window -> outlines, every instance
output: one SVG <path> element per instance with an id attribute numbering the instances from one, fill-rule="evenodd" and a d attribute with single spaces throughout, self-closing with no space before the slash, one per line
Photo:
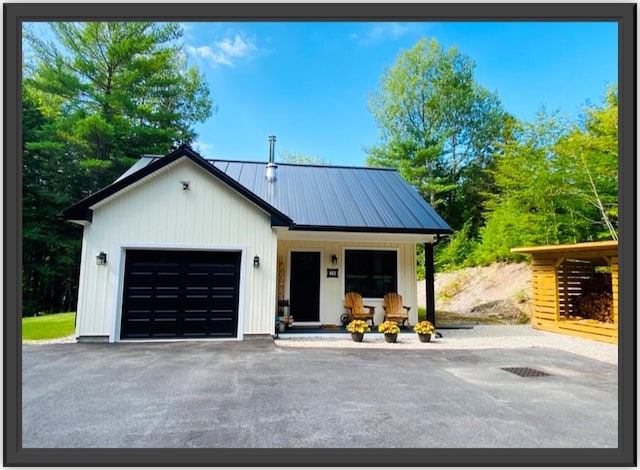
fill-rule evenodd
<path id="1" fill-rule="evenodd" d="M 345 250 L 345 293 L 353 291 L 360 293 L 363 297 L 370 298 L 381 298 L 388 292 L 397 292 L 397 251 L 349 250 Z"/>

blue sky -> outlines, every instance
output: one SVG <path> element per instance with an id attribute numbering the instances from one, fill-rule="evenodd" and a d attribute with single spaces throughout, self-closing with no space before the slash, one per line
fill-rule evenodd
<path id="1" fill-rule="evenodd" d="M 482 86 L 498 94 L 506 110 L 522 120 L 532 121 L 542 106 L 575 117 L 586 103 L 601 104 L 607 84 L 617 83 L 617 23 L 506 22 L 374 23 L 182 23 L 185 30 L 183 42 L 191 63 L 196 64 L 205 75 L 219 112 L 195 128 L 199 135 L 195 146 L 205 157 L 257 160 L 267 159 L 269 135 L 277 135 L 276 156 L 284 150 L 320 157 L 334 165 L 365 165 L 366 147 L 379 143 L 379 130 L 367 106 L 368 95 L 377 88 L 385 68 L 392 66 L 401 51 L 411 48 L 422 37 L 436 40 L 445 48 L 455 46 L 476 62 L 475 79 Z"/>
<path id="2" fill-rule="evenodd" d="M 208 84 L 217 112 L 205 122 L 195 126 L 198 137 L 193 147 L 206 157 L 239 160 L 265 160 L 268 156 L 268 135 L 276 135 L 276 161 L 283 150 L 319 157 L 333 165 L 365 166 L 366 148 L 380 143 L 379 130 L 367 106 L 369 94 L 378 89 L 384 69 L 392 66 L 401 52 L 412 48 L 420 38 L 436 39 L 445 50 L 454 46 L 476 62 L 474 78 L 482 86 L 497 93 L 505 109 L 519 119 L 531 121 L 542 108 L 576 117 L 587 103 L 601 105 L 607 84 L 617 84 L 618 64 L 617 24 L 613 22 L 376 22 L 232 22 L 220 23 L 191 22 L 182 24 L 184 31 L 182 42 L 190 63 L 198 66 Z M 45 37 L 49 36 L 47 28 L 38 27 Z"/>

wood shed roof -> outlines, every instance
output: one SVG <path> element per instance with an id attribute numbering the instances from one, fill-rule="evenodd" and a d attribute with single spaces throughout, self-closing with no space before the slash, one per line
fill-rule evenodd
<path id="1" fill-rule="evenodd" d="M 534 255 L 541 254 L 548 255 L 559 254 L 589 254 L 593 256 L 595 254 L 616 252 L 618 248 L 618 241 L 601 241 L 599 242 L 589 242 L 573 244 L 551 245 L 530 247 L 512 248 L 510 251 L 514 253 L 522 253 Z"/>

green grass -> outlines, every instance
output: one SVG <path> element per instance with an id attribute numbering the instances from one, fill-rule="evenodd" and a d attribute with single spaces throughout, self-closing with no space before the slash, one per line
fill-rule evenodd
<path id="1" fill-rule="evenodd" d="M 508 323 L 494 317 L 478 315 L 463 315 L 445 311 L 437 311 L 436 314 L 437 325 L 474 324 L 485 324 L 489 325 L 494 324 L 506 324 Z M 426 307 L 418 307 L 418 322 L 426 319 Z M 528 319 L 523 322 L 528 323 Z"/>
<path id="2" fill-rule="evenodd" d="M 36 317 L 26 317 L 22 319 L 22 340 L 40 340 L 53 339 L 65 337 L 74 333 L 74 326 L 75 312 L 52 314 Z"/>

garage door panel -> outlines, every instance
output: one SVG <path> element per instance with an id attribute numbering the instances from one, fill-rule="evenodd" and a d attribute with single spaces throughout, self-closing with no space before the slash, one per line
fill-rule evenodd
<path id="1" fill-rule="evenodd" d="M 125 265 L 125 279 L 121 328 L 121 339 L 156 338 L 237 337 L 240 260 L 240 252 L 203 252 L 183 251 L 177 252 L 163 251 L 129 250 Z"/>

